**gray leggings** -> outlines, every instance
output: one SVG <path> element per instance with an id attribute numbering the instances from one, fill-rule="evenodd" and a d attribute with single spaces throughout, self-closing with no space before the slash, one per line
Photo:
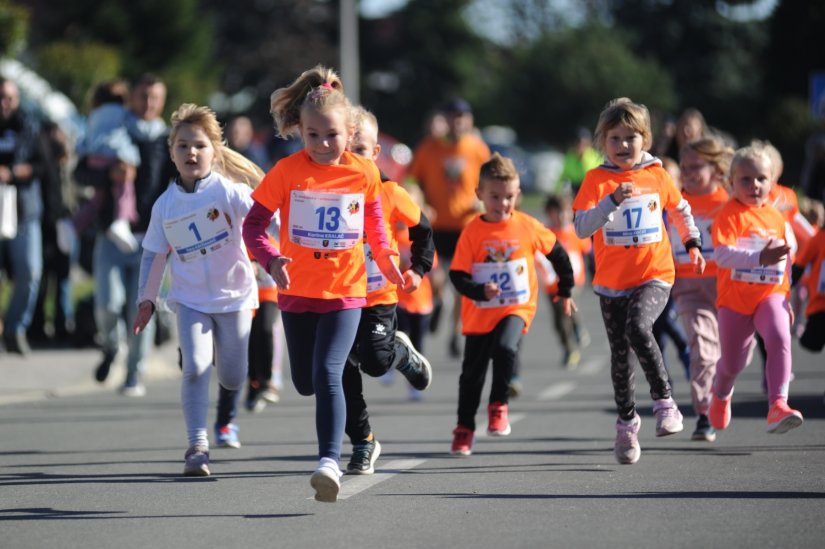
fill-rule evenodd
<path id="1" fill-rule="evenodd" d="M 611 353 L 611 374 L 614 390 L 614 397 L 620 418 L 627 420 L 632 419 L 636 413 L 634 389 L 635 383 L 635 372 L 630 359 L 630 349 L 636 354 L 650 387 L 650 395 L 655 400 L 671 398 L 671 389 L 660 349 L 652 333 L 652 327 L 666 305 L 671 290 L 660 286 L 646 285 L 633 289 L 629 296 L 615 297 L 600 296 L 600 304 Z"/>
<path id="2" fill-rule="evenodd" d="M 237 390 L 242 387 L 247 376 L 248 362 L 248 343 L 251 324 L 251 310 L 223 313 L 203 313 L 179 304 L 176 313 L 183 374 L 181 390 L 181 398 L 189 445 L 202 445 L 208 447 L 207 424 L 211 367 L 214 363 L 220 384 L 229 390 Z"/>

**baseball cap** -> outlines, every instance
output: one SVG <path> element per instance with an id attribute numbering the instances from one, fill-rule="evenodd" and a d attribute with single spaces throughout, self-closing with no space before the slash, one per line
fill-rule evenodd
<path id="1" fill-rule="evenodd" d="M 444 105 L 443 110 L 446 113 L 472 113 L 472 109 L 470 105 L 466 100 L 460 98 L 456 98 L 449 101 Z"/>

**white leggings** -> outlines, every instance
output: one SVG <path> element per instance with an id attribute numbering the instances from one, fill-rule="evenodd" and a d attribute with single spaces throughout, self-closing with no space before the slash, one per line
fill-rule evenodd
<path id="1" fill-rule="evenodd" d="M 252 314 L 251 310 L 223 313 L 203 313 L 179 304 L 176 313 L 183 374 L 181 390 L 181 399 L 189 446 L 199 445 L 208 447 L 207 422 L 209 403 L 209 389 L 211 366 L 215 365 L 220 384 L 229 390 L 239 390 L 247 377 L 248 361 L 248 344 Z"/>

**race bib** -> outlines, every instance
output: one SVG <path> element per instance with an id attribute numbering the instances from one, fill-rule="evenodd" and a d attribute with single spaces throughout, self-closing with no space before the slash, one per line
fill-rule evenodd
<path id="1" fill-rule="evenodd" d="M 497 284 L 501 292 L 499 296 L 489 301 L 476 301 L 475 304 L 480 308 L 492 308 L 526 303 L 530 298 L 530 289 L 526 257 L 501 263 L 474 263 L 472 267 L 472 277 L 474 282 L 482 284 L 492 282 Z"/>
<path id="2" fill-rule="evenodd" d="M 706 261 L 712 261 L 714 258 L 714 251 L 710 229 L 712 223 L 712 219 L 708 219 L 695 217 L 694 220 L 700 234 L 701 242 L 701 253 Z M 676 263 L 683 264 L 690 264 L 690 255 L 684 248 L 678 231 L 674 225 L 670 224 L 669 232 L 670 232 L 672 247 Z"/>
<path id="3" fill-rule="evenodd" d="M 781 284 L 783 280 L 787 259 L 787 257 L 775 265 L 763 266 L 747 269 L 733 269 L 731 273 L 731 279 L 737 281 L 764 284 Z M 736 241 L 736 247 L 749 250 L 756 251 L 764 249 L 768 240 L 756 237 L 739 237 Z M 784 240 L 780 239 L 776 241 L 778 246 L 784 244 Z"/>
<path id="4" fill-rule="evenodd" d="M 365 242 L 364 247 L 367 277 L 367 292 L 370 293 L 377 291 L 383 288 L 387 285 L 387 280 L 380 270 L 372 254 L 371 247 Z"/>
<path id="5" fill-rule="evenodd" d="M 364 224 L 364 195 L 360 193 L 342 194 L 301 191 L 293 190 L 291 194 L 290 203 L 289 236 L 291 242 L 304 247 L 316 249 L 339 250 L 352 248 L 362 239 Z"/>
<path id="6" fill-rule="evenodd" d="M 231 221 L 227 213 L 221 211 L 214 203 L 213 205 L 200 208 L 193 212 L 177 218 L 165 221 L 163 228 L 167 239 L 179 258 L 183 262 L 201 259 L 231 243 Z"/>
<path id="7" fill-rule="evenodd" d="M 622 202 L 618 211 L 613 214 L 613 219 L 602 228 L 605 245 L 626 246 L 652 243 L 661 241 L 662 235 L 661 225 L 662 221 L 662 212 L 660 199 L 658 193 L 652 193 L 632 197 Z"/>

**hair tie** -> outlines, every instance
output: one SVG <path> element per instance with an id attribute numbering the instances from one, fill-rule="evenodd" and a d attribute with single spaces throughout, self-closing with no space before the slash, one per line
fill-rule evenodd
<path id="1" fill-rule="evenodd" d="M 330 90 L 332 90 L 334 89 L 331 83 L 327 82 L 324 82 L 320 87 Z"/>

